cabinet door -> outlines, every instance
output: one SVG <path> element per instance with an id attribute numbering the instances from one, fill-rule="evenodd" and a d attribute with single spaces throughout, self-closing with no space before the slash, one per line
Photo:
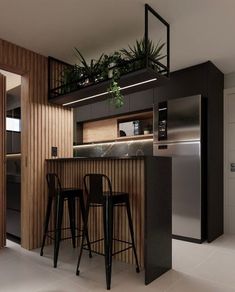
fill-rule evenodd
<path id="1" fill-rule="evenodd" d="M 170 80 L 164 85 L 155 88 L 154 93 L 154 103 L 156 104 L 161 101 L 168 100 L 175 98 L 183 97 L 200 94 L 203 96 L 208 96 L 207 77 L 207 73 L 208 61 L 207 63 L 201 64 L 184 69 L 170 73 Z"/>
<path id="2" fill-rule="evenodd" d="M 153 89 L 149 89 L 144 91 L 134 93 L 130 95 L 130 112 L 132 112 L 144 110 L 151 109 L 153 106 Z"/>
<path id="3" fill-rule="evenodd" d="M 94 119 L 104 118 L 109 116 L 109 107 L 110 103 L 109 100 L 106 100 L 102 101 L 91 104 L 91 118 Z"/>
<path id="4" fill-rule="evenodd" d="M 130 95 L 126 95 L 125 97 L 124 95 L 124 103 L 122 107 L 118 108 L 117 108 L 111 103 L 109 103 L 109 116 L 114 116 L 119 115 L 125 113 L 129 113 L 130 109 Z"/>
<path id="5" fill-rule="evenodd" d="M 92 118 L 91 111 L 91 105 L 83 105 L 85 106 L 81 106 L 74 109 L 74 120 L 77 122 L 81 122 L 89 120 Z"/>

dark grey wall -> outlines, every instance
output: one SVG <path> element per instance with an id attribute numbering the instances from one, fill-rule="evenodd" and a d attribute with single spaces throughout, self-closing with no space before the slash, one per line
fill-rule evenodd
<path id="1" fill-rule="evenodd" d="M 131 113 L 137 111 L 144 110 L 152 108 L 153 103 L 157 104 L 159 101 L 193 95 L 200 94 L 205 98 L 207 103 L 206 120 L 207 125 L 205 138 L 203 143 L 206 148 L 206 159 L 203 170 L 205 176 L 207 195 L 205 199 L 206 208 L 207 236 L 209 242 L 220 236 L 223 232 L 223 100 L 224 78 L 223 73 L 210 62 L 201 64 L 171 73 L 170 81 L 163 86 L 136 93 L 131 94 L 125 97 L 125 106 L 118 110 L 111 108 L 107 101 L 89 106 L 77 108 L 75 116 L 77 122 L 87 121 L 93 119 L 104 118 L 122 113 Z"/>
<path id="2" fill-rule="evenodd" d="M 206 135 L 203 143 L 206 147 L 206 161 L 204 161 L 204 172 L 207 192 L 206 201 L 206 209 L 207 237 L 209 242 L 223 234 L 223 221 L 224 217 L 223 212 L 223 99 L 224 77 L 223 73 L 210 62 L 207 62 L 202 64 L 178 71 L 171 74 L 169 83 L 163 86 L 154 89 L 154 102 L 157 103 L 158 101 L 167 100 L 180 97 L 200 94 L 205 97 L 207 105 L 206 116 Z"/>

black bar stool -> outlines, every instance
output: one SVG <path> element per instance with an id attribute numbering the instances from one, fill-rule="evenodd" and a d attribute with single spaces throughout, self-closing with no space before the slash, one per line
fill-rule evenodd
<path id="1" fill-rule="evenodd" d="M 75 214 L 76 210 L 75 203 L 75 199 L 79 199 L 82 218 L 83 222 L 85 222 L 85 208 L 82 189 L 66 188 L 62 188 L 58 175 L 54 173 L 48 173 L 46 176 L 48 188 L 48 199 L 44 229 L 44 233 L 43 238 L 40 255 L 43 256 L 43 250 L 45 245 L 46 237 L 48 237 L 54 240 L 54 266 L 56 269 L 57 265 L 60 243 L 61 240 L 70 239 L 72 238 L 72 244 L 75 249 L 76 244 L 75 242 L 76 238 L 82 235 L 76 235 L 76 230 L 81 231 L 76 227 L 75 220 Z M 71 237 L 61 238 L 62 223 L 63 217 L 64 204 L 67 199 L 68 203 L 68 207 L 70 223 Z M 52 206 L 53 201 L 55 201 L 55 230 L 48 231 L 49 222 L 51 214 Z M 85 233 L 88 247 L 90 252 L 89 255 L 91 258 L 91 251 L 90 244 L 87 231 Z M 54 238 L 49 234 L 55 233 Z M 63 228 L 63 230 L 70 229 L 68 228 Z"/>
<path id="2" fill-rule="evenodd" d="M 104 238 L 100 239 L 90 242 L 92 244 L 102 240 L 104 240 L 104 247 L 105 253 L 103 254 L 105 257 L 106 281 L 107 289 L 109 290 L 111 286 L 112 258 L 115 255 L 128 249 L 133 248 L 136 264 L 136 271 L 138 274 L 140 270 L 138 262 L 136 248 L 134 240 L 134 234 L 130 208 L 129 195 L 123 192 L 112 192 L 112 186 L 110 180 L 106 175 L 100 174 L 86 174 L 84 180 L 85 190 L 87 194 L 87 201 L 86 212 L 83 230 L 82 242 L 80 247 L 80 251 L 78 259 L 76 274 L 79 275 L 79 267 L 83 249 L 88 245 L 84 243 L 88 228 L 89 207 L 103 207 L 103 213 Z M 113 215 L 114 207 L 122 207 L 122 205 L 126 207 L 128 219 L 131 238 L 131 242 L 126 241 L 113 238 Z M 114 240 L 128 244 L 128 247 L 119 251 L 113 253 L 112 246 Z M 104 186 L 105 181 L 109 191 L 104 193 Z"/>

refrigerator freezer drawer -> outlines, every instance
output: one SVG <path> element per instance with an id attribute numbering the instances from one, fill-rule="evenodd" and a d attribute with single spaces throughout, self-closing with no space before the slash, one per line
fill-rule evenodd
<path id="1" fill-rule="evenodd" d="M 200 141 L 187 141 L 189 142 L 172 143 L 164 144 L 162 143 L 154 144 L 153 150 L 154 156 L 164 156 L 169 157 L 188 156 L 196 156 L 200 157 L 201 148 L 201 144 Z"/>
<path id="2" fill-rule="evenodd" d="M 193 156 L 195 157 L 174 157 L 172 160 L 172 206 L 173 210 L 172 219 L 172 231 L 174 235 L 200 240 L 202 239 L 201 222 L 201 163 L 199 157 Z"/>

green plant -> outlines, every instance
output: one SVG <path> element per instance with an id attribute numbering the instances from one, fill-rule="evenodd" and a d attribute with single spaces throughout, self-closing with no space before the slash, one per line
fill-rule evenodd
<path id="1" fill-rule="evenodd" d="M 123 106 L 124 102 L 124 98 L 122 94 L 121 93 L 119 83 L 113 79 L 112 80 L 108 89 L 108 91 L 111 95 L 111 103 L 117 108 L 119 108 Z"/>
<path id="2" fill-rule="evenodd" d="M 113 53 L 108 55 L 104 55 L 100 66 L 101 71 L 101 75 L 103 79 L 107 79 L 109 78 L 109 74 L 110 70 L 114 70 L 116 69 L 112 67 L 118 67 L 122 61 L 121 54 L 121 53 L 116 51 Z"/>
<path id="3" fill-rule="evenodd" d="M 113 71 L 112 78 L 110 84 L 110 85 L 107 90 L 111 95 L 111 104 L 112 104 L 117 108 L 119 108 L 123 106 L 124 102 L 124 98 L 122 94 L 121 93 L 119 82 L 120 82 L 120 71 L 116 68 L 114 68 Z"/>
<path id="4" fill-rule="evenodd" d="M 81 53 L 76 47 L 75 50 L 75 54 L 82 65 L 83 66 L 80 66 L 83 70 L 84 77 L 88 78 L 90 82 L 94 82 L 97 81 L 97 80 L 101 74 L 102 65 L 104 54 L 101 55 L 98 60 L 91 59 L 90 64 L 87 63 L 87 62 Z"/>
<path id="5" fill-rule="evenodd" d="M 145 47 L 145 38 L 140 39 L 142 40 L 136 40 L 135 46 L 134 44 L 132 48 L 129 44 L 128 47 L 130 49 L 121 49 L 120 51 L 126 60 L 132 60 L 139 59 L 138 63 L 137 64 L 141 66 L 145 65 L 146 57 L 147 56 L 154 61 L 159 61 L 166 57 L 165 55 L 162 55 L 162 50 L 165 45 L 165 43 L 161 43 L 161 41 L 159 41 L 155 46 L 155 44 L 152 40 L 148 39 L 147 44 L 147 50 Z"/>
<path id="6" fill-rule="evenodd" d="M 61 94 L 63 94 L 71 91 L 76 89 L 77 88 L 77 84 L 76 83 L 83 75 L 83 70 L 80 66 L 76 65 L 72 65 L 74 66 L 65 67 L 61 74 L 61 78 L 59 81 L 61 84 L 62 85 L 61 90 Z"/>
<path id="7" fill-rule="evenodd" d="M 162 50 L 165 44 L 160 41 L 155 45 L 153 41 L 148 39 L 147 44 L 147 48 L 145 48 L 145 40 L 144 38 L 140 40 L 136 40 L 135 46 L 128 46 L 129 49 L 122 49 L 111 54 L 107 55 L 102 54 L 98 60 L 91 59 L 90 63 L 87 62 L 81 52 L 75 47 L 75 54 L 78 59 L 79 64 L 66 68 L 65 69 L 62 74 L 61 84 L 63 85 L 61 91 L 62 94 L 76 89 L 80 86 L 86 86 L 86 84 L 90 82 L 94 83 L 100 81 L 110 79 L 110 84 L 107 89 L 111 96 L 111 103 L 115 105 L 116 108 L 121 107 L 124 103 L 124 98 L 121 92 L 119 82 L 122 75 L 127 73 L 138 67 L 143 67 L 146 63 L 146 57 L 148 56 L 153 62 L 153 67 L 159 69 L 158 65 L 154 64 L 154 61 L 159 61 L 167 56 L 162 54 Z M 134 64 L 130 61 L 134 61 Z"/>

